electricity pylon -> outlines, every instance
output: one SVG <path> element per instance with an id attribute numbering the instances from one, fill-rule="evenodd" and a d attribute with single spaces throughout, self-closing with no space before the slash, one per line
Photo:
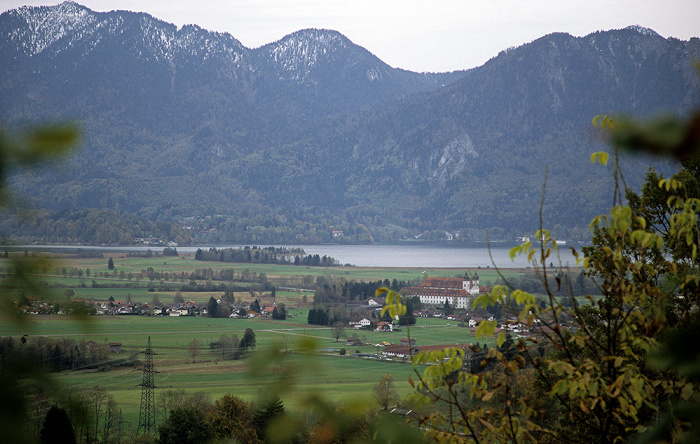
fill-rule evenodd
<path id="1" fill-rule="evenodd" d="M 139 422 L 137 434 L 150 433 L 155 433 L 155 403 L 154 390 L 156 387 L 154 381 L 154 374 L 159 372 L 156 372 L 153 367 L 153 357 L 156 353 L 151 349 L 151 339 L 149 335 L 148 340 L 147 349 L 143 352 L 145 356 L 143 370 L 143 379 L 141 384 L 139 384 L 142 388 L 140 409 Z"/>

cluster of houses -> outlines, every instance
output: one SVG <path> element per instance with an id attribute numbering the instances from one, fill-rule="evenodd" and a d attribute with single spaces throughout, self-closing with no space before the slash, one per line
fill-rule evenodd
<path id="1" fill-rule="evenodd" d="M 398 358 L 402 359 L 410 357 L 420 352 L 442 351 L 449 347 L 462 349 L 466 355 L 471 352 L 471 344 L 429 345 L 431 346 L 417 346 L 415 339 L 402 338 L 399 344 L 387 344 L 381 352 L 383 356 L 390 358 Z"/>
<path id="2" fill-rule="evenodd" d="M 413 313 L 415 317 L 445 316 L 440 310 L 447 302 L 452 308 L 468 310 L 471 306 L 474 297 L 479 295 L 481 290 L 478 273 L 474 272 L 471 276 L 467 269 L 463 278 L 435 277 L 428 277 L 416 287 L 405 287 L 400 292 L 407 297 L 417 296 L 424 308 Z M 356 307 L 350 307 L 378 312 L 382 309 L 384 300 L 371 297 L 367 302 Z M 369 328 L 374 323 L 367 317 L 362 317 L 351 320 L 350 326 L 359 329 Z M 393 331 L 394 327 L 393 322 L 381 321 L 374 325 L 375 331 Z M 378 318 L 375 313 L 374 318 Z"/>
<path id="3" fill-rule="evenodd" d="M 89 308 L 91 313 L 99 315 L 144 315 L 148 314 L 177 316 L 196 315 L 200 313 L 202 307 L 197 304 L 193 301 L 189 301 L 183 304 L 176 304 L 166 307 L 153 307 L 147 304 L 137 302 L 119 301 L 106 301 L 80 300 Z M 71 304 L 59 303 L 53 301 L 37 300 L 32 301 L 30 306 L 24 308 L 24 312 L 28 314 L 66 314 L 65 308 Z"/>
<path id="4" fill-rule="evenodd" d="M 402 289 L 402 294 L 407 297 L 418 296 L 424 308 L 413 313 L 416 318 L 425 317 L 442 317 L 455 321 L 458 325 L 470 328 L 472 335 L 476 332 L 479 323 L 485 320 L 494 321 L 494 316 L 483 317 L 470 310 L 472 306 L 473 299 L 480 294 L 482 289 L 488 291 L 480 286 L 478 273 L 470 274 L 468 270 L 462 278 L 428 277 L 416 287 L 410 287 Z M 399 344 L 383 343 L 384 347 L 381 353 L 386 358 L 405 358 L 422 351 L 443 350 L 448 347 L 458 347 L 464 349 L 465 355 L 471 352 L 471 344 L 417 346 L 414 339 L 402 338 Z M 503 331 L 508 337 L 517 338 L 538 337 L 548 333 L 548 328 L 540 325 L 538 320 L 534 325 L 529 326 L 515 319 L 509 319 L 496 327 L 496 334 Z M 373 324 L 369 318 L 365 317 L 350 322 L 350 326 L 357 329 L 366 328 Z M 449 316 L 437 309 L 444 307 L 447 302 L 452 308 L 466 310 L 461 315 Z M 381 321 L 374 326 L 374 331 L 394 331 L 393 322 Z M 364 308 L 381 310 L 384 301 L 376 299 L 370 299 Z M 347 340 L 347 346 L 357 346 L 363 344 L 354 337 Z"/>
<path id="5" fill-rule="evenodd" d="M 93 314 L 100 315 L 148 315 L 178 317 L 183 316 L 208 316 L 208 304 L 191 300 L 180 303 L 174 303 L 155 306 L 145 303 L 116 300 L 103 301 L 83 300 L 82 302 L 88 306 Z M 251 309 L 249 304 L 242 303 L 232 306 L 229 318 L 270 318 L 277 304 L 262 305 L 259 312 Z M 61 305 L 51 301 L 37 300 L 31 301 L 31 305 L 24 309 L 26 314 L 66 314 Z"/>
<path id="6" fill-rule="evenodd" d="M 459 348 L 464 352 L 464 356 L 469 356 L 473 353 L 472 344 L 451 344 L 418 346 L 415 339 L 401 338 L 399 344 L 394 344 L 386 342 L 375 345 L 384 347 L 380 352 L 382 357 L 389 359 L 407 359 L 420 352 L 424 352 L 441 351 L 447 348 Z M 549 327 L 537 324 L 530 326 L 520 323 L 515 320 L 512 320 L 496 328 L 495 333 L 504 332 L 508 337 L 515 338 L 540 338 L 544 335 L 553 333 Z M 346 345 L 350 347 L 356 347 L 364 345 L 360 339 L 354 336 L 346 340 Z M 472 335 L 474 334 L 477 327 L 477 321 L 470 322 Z M 563 330 L 568 328 L 565 324 L 560 326 Z"/>
<path id="7" fill-rule="evenodd" d="M 379 352 L 382 358 L 392 360 L 396 359 L 405 360 L 420 352 L 441 351 L 449 347 L 454 348 L 461 348 L 464 352 L 465 356 L 472 352 L 471 348 L 471 344 L 461 344 L 417 346 L 416 339 L 402 338 L 398 344 L 393 344 L 388 342 L 384 342 L 380 344 L 376 344 L 377 347 L 384 347 Z M 346 346 L 351 347 L 357 347 L 365 345 L 358 337 L 351 337 L 346 340 Z M 360 354 L 363 356 L 375 358 L 378 355 Z"/>
<path id="8" fill-rule="evenodd" d="M 96 310 L 96 314 L 103 315 L 141 315 L 176 316 L 193 316 L 202 314 L 202 310 L 207 308 L 201 304 L 198 304 L 194 301 L 187 301 L 183 303 L 165 305 L 161 306 L 152 306 L 144 303 L 117 300 L 113 301 L 86 301 L 86 303 L 93 304 Z"/>

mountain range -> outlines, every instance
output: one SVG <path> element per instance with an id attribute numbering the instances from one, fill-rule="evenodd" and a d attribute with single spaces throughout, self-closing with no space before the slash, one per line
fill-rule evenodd
<path id="1" fill-rule="evenodd" d="M 39 168 L 13 172 L 10 183 L 14 192 L 30 197 L 45 219 L 77 208 L 106 210 L 162 223 L 167 222 L 190 230 L 194 242 L 372 242 L 412 237 L 481 240 L 487 228 L 493 240 L 531 233 L 539 227 L 539 210 L 546 176 L 543 221 L 562 238 L 586 238 L 589 219 L 610 207 L 610 170 L 589 164 L 590 153 L 605 148 L 596 140 L 591 121 L 594 115 L 627 113 L 644 117 L 661 113 L 686 114 L 700 104 L 700 81 L 691 61 L 700 57 L 700 40 L 663 38 L 651 30 L 638 27 L 598 32 L 580 38 L 558 32 L 500 53 L 478 68 L 448 73 L 419 73 L 393 68 L 334 30 L 304 29 L 260 48 L 246 48 L 230 34 L 210 32 L 192 24 L 179 28 L 142 13 L 119 11 L 97 13 L 71 1 L 48 7 L 23 7 L 0 14 L 0 122 L 12 132 L 37 122 L 74 121 L 80 124 L 83 139 L 70 158 Z M 624 162 L 632 187 L 639 184 L 650 160 L 629 158 Z M 675 166 L 656 162 L 656 167 L 671 171 Z M 48 234 L 35 234 L 45 241 L 57 241 Z M 112 243 L 114 239 L 85 241 Z"/>

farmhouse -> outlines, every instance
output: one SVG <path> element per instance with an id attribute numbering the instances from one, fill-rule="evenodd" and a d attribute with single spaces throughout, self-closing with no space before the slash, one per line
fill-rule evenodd
<path id="1" fill-rule="evenodd" d="M 384 321 L 382 321 L 378 323 L 376 327 L 376 331 L 393 331 L 393 324 L 390 322 Z"/>
<path id="2" fill-rule="evenodd" d="M 351 337 L 346 339 L 346 346 L 357 347 L 362 346 L 363 344 L 362 340 L 359 338 L 355 337 Z"/>
<path id="3" fill-rule="evenodd" d="M 384 300 L 380 298 L 371 298 L 367 300 L 367 307 L 378 308 L 376 307 L 380 308 L 384 305 Z"/>
<path id="4" fill-rule="evenodd" d="M 393 358 L 407 358 L 421 352 L 441 351 L 450 348 L 458 348 L 463 350 L 465 356 L 471 353 L 470 345 L 462 344 L 464 345 L 440 345 L 416 346 L 413 340 L 411 345 L 409 345 L 407 340 L 402 340 L 402 343 L 398 345 L 394 344 L 387 345 L 382 351 L 382 356 Z"/>
<path id="5" fill-rule="evenodd" d="M 412 356 L 416 354 L 420 351 L 418 347 L 414 346 L 392 344 L 387 346 L 382 350 L 382 354 L 387 357 L 395 357 L 402 358 Z"/>
<path id="6" fill-rule="evenodd" d="M 476 272 L 470 277 L 467 269 L 463 278 L 428 277 L 420 284 L 416 287 L 407 287 L 402 290 L 403 295 L 418 296 L 422 304 L 429 305 L 443 305 L 447 302 L 458 309 L 467 309 L 472 298 L 480 293 L 479 277 Z"/>
<path id="7" fill-rule="evenodd" d="M 169 316 L 173 317 L 186 316 L 190 313 L 189 312 L 187 308 L 183 306 L 178 306 L 174 307 L 171 307 L 168 311 Z"/>
<path id="8" fill-rule="evenodd" d="M 368 318 L 364 317 L 359 320 L 355 320 L 350 322 L 350 326 L 355 328 L 358 329 L 365 327 L 365 328 L 370 326 L 371 322 Z"/>

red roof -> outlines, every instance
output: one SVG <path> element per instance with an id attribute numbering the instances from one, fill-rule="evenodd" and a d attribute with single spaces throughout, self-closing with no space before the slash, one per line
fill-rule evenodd
<path id="1" fill-rule="evenodd" d="M 437 277 L 428 277 L 418 286 L 421 288 L 452 289 L 456 289 L 461 290 L 463 287 L 463 279 L 459 278 Z"/>
<path id="2" fill-rule="evenodd" d="M 404 293 L 414 295 L 421 296 L 439 296 L 454 297 L 461 296 L 468 297 L 471 295 L 465 290 L 461 289 L 442 289 L 434 288 L 412 287 L 402 289 Z"/>
<path id="3" fill-rule="evenodd" d="M 437 277 L 429 277 L 416 287 L 409 287 L 402 289 L 402 293 L 411 295 L 424 296 L 451 297 L 468 297 L 472 295 L 467 291 L 463 289 L 463 279 L 459 278 Z"/>

